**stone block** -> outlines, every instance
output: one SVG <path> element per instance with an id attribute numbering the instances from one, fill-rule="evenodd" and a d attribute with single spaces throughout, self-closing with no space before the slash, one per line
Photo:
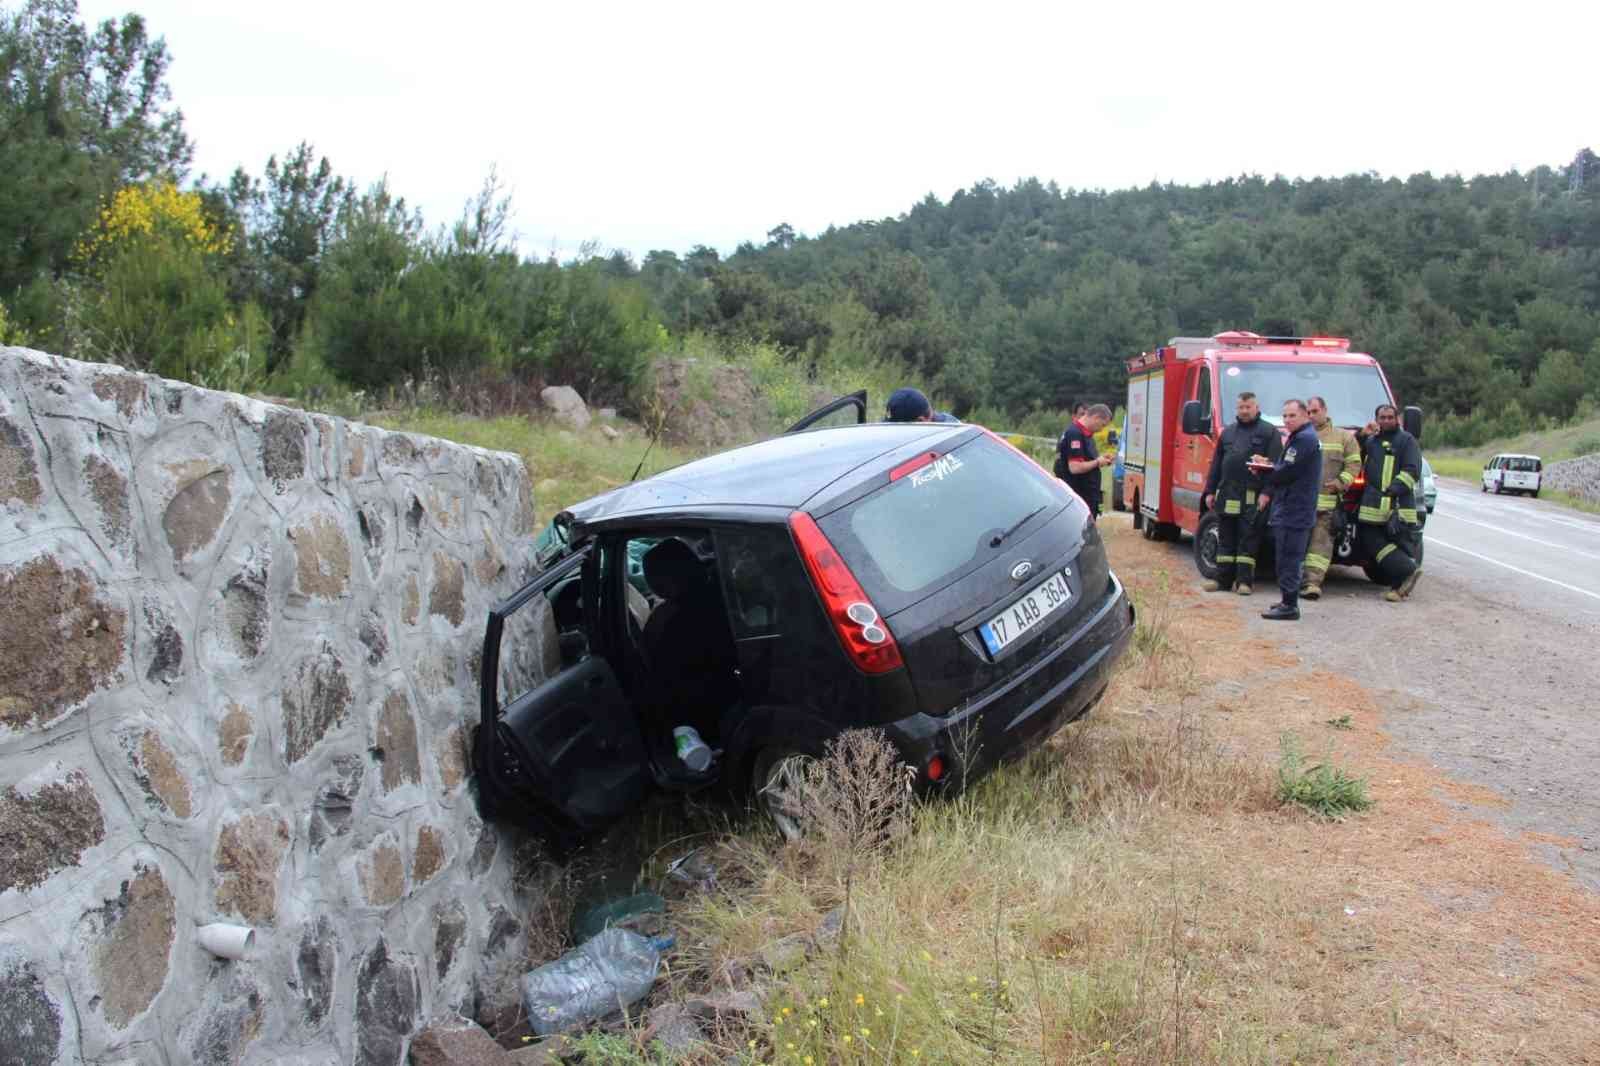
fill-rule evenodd
<path id="1" fill-rule="evenodd" d="M 18 946 L 0 943 L 0 1066 L 42 1066 L 58 1062 L 63 1041 L 64 1013 L 61 1005 L 47 987 L 37 963 L 26 956 Z"/>
<path id="2" fill-rule="evenodd" d="M 346 716 L 352 699 L 351 687 L 341 658 L 326 646 L 319 652 L 302 658 L 292 671 L 281 696 L 284 723 L 285 759 L 292 764 L 305 757 L 329 730 L 342 723 Z"/>
<path id="3" fill-rule="evenodd" d="M 98 1004 L 108 1024 L 124 1030 L 135 1018 L 149 1008 L 166 983 L 175 931 L 175 903 L 159 867 L 136 866 L 132 877 L 122 882 L 118 896 L 85 915 L 86 935 L 93 942 L 90 950 L 91 968 L 98 991 Z"/>
<path id="4" fill-rule="evenodd" d="M 349 830 L 355 806 L 365 774 L 365 759 L 356 755 L 341 755 L 332 760 L 333 778 L 318 789 L 309 823 L 308 838 L 313 851 L 318 851 L 328 839 L 342 835 Z"/>
<path id="5" fill-rule="evenodd" d="M 83 478 L 89 494 L 100 514 L 100 527 L 108 542 L 117 548 L 128 549 L 132 539 L 130 504 L 127 479 L 118 469 L 100 455 L 90 454 L 84 461 Z M 3 494 L 4 471 L 0 469 L 0 494 Z"/>
<path id="6" fill-rule="evenodd" d="M 351 563 L 350 546 L 338 521 L 327 514 L 314 514 L 306 524 L 292 529 L 289 536 L 294 546 L 296 561 L 296 587 L 303 595 L 334 601 L 345 595 L 349 588 Z"/>
<path id="7" fill-rule="evenodd" d="M 309 1030 L 319 1029 L 328 1017 L 334 991 L 338 965 L 339 940 L 333 924 L 326 915 L 321 915 L 303 929 L 295 955 L 296 988 L 302 1017 Z"/>
<path id="8" fill-rule="evenodd" d="M 396 1066 L 400 1063 L 406 1040 L 416 1028 L 420 996 L 416 977 L 411 967 L 393 957 L 386 942 L 381 938 L 363 957 L 355 981 L 356 995 L 355 1025 L 356 1037 L 355 1066 Z"/>
<path id="9" fill-rule="evenodd" d="M 453 626 L 460 627 L 464 618 L 464 593 L 465 565 L 441 550 L 433 553 L 433 580 L 429 600 L 429 614 L 444 618 Z"/>
<path id="10" fill-rule="evenodd" d="M 415 626 L 420 616 L 420 591 L 416 574 L 408 574 L 405 583 L 402 588 L 401 613 L 401 619 L 408 626 Z"/>
<path id="11" fill-rule="evenodd" d="M 305 477 L 307 456 L 307 418 L 300 412 L 278 409 L 268 414 L 261 432 L 260 462 L 266 477 L 280 490 L 290 482 Z"/>
<path id="12" fill-rule="evenodd" d="M 148 404 L 148 391 L 144 379 L 138 374 L 112 371 L 95 374 L 92 384 L 92 392 L 98 399 L 114 404 L 117 411 L 124 419 L 134 419 Z"/>
<path id="13" fill-rule="evenodd" d="M 42 555 L 16 566 L 0 567 L 0 649 L 0 726 L 21 730 L 41 725 L 85 700 L 93 691 L 113 685 L 125 655 L 126 610 L 101 600 L 94 576 L 86 570 L 63 565 L 55 556 Z"/>
<path id="14" fill-rule="evenodd" d="M 447 860 L 443 833 L 434 827 L 425 825 L 419 828 L 412 856 L 412 882 L 414 886 L 423 884 L 437 874 L 445 865 Z"/>
<path id="15" fill-rule="evenodd" d="M 172 752 L 154 730 L 145 730 L 138 738 L 132 754 L 136 778 L 152 800 L 177 817 L 186 819 L 192 815 L 194 808 L 190 785 Z"/>
<path id="16" fill-rule="evenodd" d="M 186 1062 L 199 1066 L 239 1066 L 250 1045 L 260 1036 L 266 1019 L 267 1003 L 259 987 L 236 966 L 227 968 L 225 980 L 208 982 L 200 1001 L 189 1012 L 180 1036 Z"/>
<path id="17" fill-rule="evenodd" d="M 472 1022 L 459 1018 L 451 1018 L 434 1023 L 422 1031 L 411 1043 L 409 1057 L 410 1066 L 503 1066 L 506 1060 L 506 1053 L 484 1029 Z"/>
<path id="18" fill-rule="evenodd" d="M 467 931 L 467 919 L 464 907 L 459 900 L 452 899 L 436 904 L 433 911 L 435 969 L 438 980 L 443 981 L 449 973 L 464 942 Z"/>
<path id="19" fill-rule="evenodd" d="M 468 771 L 468 756 L 464 729 L 458 724 L 451 727 L 436 741 L 435 750 L 436 763 L 443 791 L 447 794 L 453 791 L 466 779 Z"/>
<path id="20" fill-rule="evenodd" d="M 208 459 L 193 459 L 167 466 L 167 471 L 174 481 L 176 489 L 163 511 L 162 527 L 174 559 L 181 562 L 194 555 L 213 541 L 226 519 L 232 500 L 232 473 L 227 467 Z"/>
<path id="21" fill-rule="evenodd" d="M 0 506 L 12 501 L 31 508 L 39 505 L 43 497 L 43 489 L 39 474 L 39 467 L 32 438 L 10 418 L 0 417 Z"/>
<path id="22" fill-rule="evenodd" d="M 105 840 L 105 820 L 96 794 L 83 770 L 66 770 L 58 763 L 51 763 L 0 793 L 0 873 L 0 891 L 15 889 L 26 891 L 38 887 L 59 871 L 78 864 L 83 852 Z"/>
<path id="23" fill-rule="evenodd" d="M 409 701 L 404 693 L 395 690 L 384 699 L 376 730 L 374 753 L 382 764 L 382 784 L 385 792 L 421 781 L 417 731 Z"/>
<path id="24" fill-rule="evenodd" d="M 254 722 L 248 710 L 239 704 L 230 702 L 219 728 L 219 751 L 224 765 L 237 766 L 244 760 L 254 733 Z"/>
<path id="25" fill-rule="evenodd" d="M 251 561 L 227 578 L 222 588 L 218 611 L 223 642 L 229 651 L 246 661 L 254 660 L 264 652 L 270 639 L 271 627 L 271 607 L 268 588 L 270 557 L 263 551 L 253 555 Z"/>
<path id="26" fill-rule="evenodd" d="M 362 857 L 356 869 L 362 896 L 367 904 L 377 907 L 387 907 L 399 901 L 405 893 L 406 884 L 404 860 L 398 843 L 388 834 L 378 839 Z"/>
<path id="27" fill-rule="evenodd" d="M 216 907 L 221 912 L 235 914 L 256 925 L 271 925 L 276 917 L 278 875 L 282 858 L 290 842 L 289 830 L 282 820 L 268 813 L 247 813 L 222 827 L 214 850 L 213 865 L 221 881 L 216 893 Z"/>

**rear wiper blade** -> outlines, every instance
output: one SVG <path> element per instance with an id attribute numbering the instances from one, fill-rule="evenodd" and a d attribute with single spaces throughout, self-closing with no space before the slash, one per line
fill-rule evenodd
<path id="1" fill-rule="evenodd" d="M 1013 533 L 1033 517 L 1045 510 L 1048 505 L 1042 505 L 1024 516 L 1003 532 L 994 536 L 990 542 L 990 547 L 998 547 Z"/>

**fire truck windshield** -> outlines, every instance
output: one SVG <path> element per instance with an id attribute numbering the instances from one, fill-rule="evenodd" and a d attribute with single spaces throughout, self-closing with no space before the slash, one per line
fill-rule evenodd
<path id="1" fill-rule="evenodd" d="M 1313 395 L 1323 397 L 1334 423 L 1345 426 L 1362 426 L 1372 419 L 1375 407 L 1392 401 L 1381 376 L 1374 365 L 1331 364 L 1297 360 L 1293 362 L 1272 362 L 1224 361 L 1221 367 L 1222 396 L 1224 419 L 1231 419 L 1239 392 L 1250 391 L 1256 393 L 1263 417 L 1280 426 L 1282 405 L 1289 399 L 1306 400 Z"/>

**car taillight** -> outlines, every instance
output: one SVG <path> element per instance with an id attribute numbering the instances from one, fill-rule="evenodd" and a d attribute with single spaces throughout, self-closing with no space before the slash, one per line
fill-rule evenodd
<path id="1" fill-rule="evenodd" d="M 892 634 L 848 567 L 811 516 L 803 512 L 793 512 L 789 524 L 805 566 L 823 602 L 826 613 L 847 653 L 859 669 L 870 674 L 886 673 L 902 666 L 903 660 Z"/>
<path id="2" fill-rule="evenodd" d="M 1350 490 L 1360 490 L 1364 489 L 1365 483 L 1364 471 L 1357 473 L 1350 486 Z"/>

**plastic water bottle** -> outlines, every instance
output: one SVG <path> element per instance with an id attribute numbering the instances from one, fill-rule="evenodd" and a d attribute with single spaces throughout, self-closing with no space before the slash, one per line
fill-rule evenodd
<path id="1" fill-rule="evenodd" d="M 571 952 L 524 975 L 521 982 L 523 998 L 531 1026 L 539 1036 L 553 1035 L 618 1012 L 645 997 L 654 982 L 663 952 L 672 947 L 672 938 L 647 938 L 627 930 L 613 927 L 606 929 Z"/>
<path id="2" fill-rule="evenodd" d="M 695 772 L 703 772 L 710 767 L 712 760 L 712 752 L 695 729 L 689 726 L 681 726 L 674 729 L 673 733 L 676 754 L 689 769 Z"/>

